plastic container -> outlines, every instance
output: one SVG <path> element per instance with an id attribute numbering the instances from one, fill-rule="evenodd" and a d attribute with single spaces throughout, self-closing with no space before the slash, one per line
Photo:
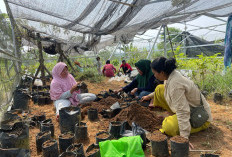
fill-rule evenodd
<path id="1" fill-rule="evenodd" d="M 60 153 L 65 152 L 68 147 L 73 144 L 74 140 L 74 134 L 70 133 L 63 133 L 65 134 L 61 134 L 58 138 L 59 138 L 59 143 Z"/>
<path id="2" fill-rule="evenodd" d="M 43 143 L 42 148 L 43 153 L 43 157 L 58 157 L 59 155 L 58 149 L 58 145 L 56 140 L 47 140 L 47 141 Z"/>
<path id="3" fill-rule="evenodd" d="M 171 143 L 171 156 L 174 157 L 188 157 L 189 153 L 189 144 L 188 140 L 180 136 L 175 136 L 170 139 Z"/>
<path id="4" fill-rule="evenodd" d="M 12 107 L 14 109 L 20 109 L 27 110 L 28 108 L 29 99 L 29 95 L 22 90 L 20 89 L 16 89 L 14 92 L 14 98 L 13 96 L 14 102 L 14 103 Z"/>
<path id="5" fill-rule="evenodd" d="M 30 151 L 31 150 L 27 149 L 14 148 L 4 149 L 0 148 L 0 156 L 3 157 L 30 157 Z"/>
<path id="6" fill-rule="evenodd" d="M 98 119 L 98 113 L 97 109 L 90 108 L 87 112 L 88 114 L 88 118 L 90 121 L 94 121 Z"/>
<path id="7" fill-rule="evenodd" d="M 159 132 L 156 133 L 151 135 L 150 139 L 152 150 L 151 154 L 157 157 L 167 157 L 169 156 L 168 145 L 167 140 L 167 136 L 161 133 L 157 133 Z"/>
<path id="8" fill-rule="evenodd" d="M 86 123 L 82 122 L 78 123 L 75 125 L 75 139 L 78 140 L 86 140 L 88 138 L 88 134 L 87 127 Z"/>
<path id="9" fill-rule="evenodd" d="M 30 119 L 35 122 L 36 122 L 36 124 L 39 128 L 40 126 L 41 121 L 42 121 L 46 120 L 46 116 L 45 113 L 41 113 L 40 115 L 35 115 Z"/>
<path id="10" fill-rule="evenodd" d="M 6 125 L 6 127 L 0 126 L 3 128 L 0 131 L 0 140 L 1 148 L 16 148 L 29 149 L 29 126 L 22 122 L 15 122 L 11 127 L 9 124 L 8 128 Z"/>
<path id="11" fill-rule="evenodd" d="M 44 131 L 46 132 L 41 132 L 37 134 L 36 139 L 36 143 L 37 153 L 41 152 L 42 150 L 42 144 L 46 141 L 50 139 L 51 139 L 51 132 L 49 131 Z"/>
<path id="12" fill-rule="evenodd" d="M 99 142 L 106 141 L 106 140 L 110 140 L 111 139 L 111 135 L 107 132 L 100 132 L 96 134 L 96 144 L 99 144 Z"/>
<path id="13" fill-rule="evenodd" d="M 66 152 L 74 152 L 74 153 L 79 155 L 80 157 L 80 155 L 84 156 L 84 153 L 83 144 L 79 143 L 81 144 L 77 144 L 71 145 L 66 149 Z"/>
<path id="14" fill-rule="evenodd" d="M 42 132 L 47 131 L 47 130 L 51 132 L 51 136 L 54 137 L 54 125 L 51 123 L 41 123 L 41 126 L 40 131 Z"/>
<path id="15" fill-rule="evenodd" d="M 81 121 L 81 109 L 78 107 L 66 107 L 59 110 L 59 121 L 61 133 L 70 132 L 74 133 L 75 131 L 75 125 Z"/>
<path id="16" fill-rule="evenodd" d="M 213 99 L 215 103 L 221 103 L 223 99 L 223 95 L 219 93 L 215 93 Z"/>
<path id="17" fill-rule="evenodd" d="M 121 127 L 122 123 L 118 121 L 114 121 L 116 122 L 110 122 L 109 129 L 109 133 L 115 138 L 119 138 L 120 136 Z"/>

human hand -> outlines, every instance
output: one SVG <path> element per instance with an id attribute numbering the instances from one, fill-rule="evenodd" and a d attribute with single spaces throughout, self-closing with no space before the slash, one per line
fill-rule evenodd
<path id="1" fill-rule="evenodd" d="M 189 150 L 195 149 L 194 148 L 194 147 L 189 141 Z"/>
<path id="2" fill-rule="evenodd" d="M 143 101 L 147 101 L 151 99 L 149 96 L 143 96 L 140 101 L 143 102 Z"/>
<path id="3" fill-rule="evenodd" d="M 124 90 L 121 88 L 117 90 L 114 90 L 114 94 L 115 92 L 116 94 Z"/>
<path id="4" fill-rule="evenodd" d="M 78 89 L 79 85 L 79 83 L 75 84 L 77 85 L 72 86 L 72 87 L 70 90 L 71 95 L 74 91 Z"/>
<path id="5" fill-rule="evenodd" d="M 138 88 L 135 88 L 131 91 L 131 95 L 133 95 L 137 92 Z"/>

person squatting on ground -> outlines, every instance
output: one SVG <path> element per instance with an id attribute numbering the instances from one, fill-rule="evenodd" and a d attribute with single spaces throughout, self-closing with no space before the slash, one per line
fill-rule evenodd
<path id="1" fill-rule="evenodd" d="M 50 89 L 50 94 L 51 100 L 55 101 L 54 102 L 54 105 L 56 109 L 57 121 L 59 117 L 59 111 L 61 108 L 68 107 L 71 105 L 73 106 L 77 106 L 79 104 L 86 103 L 92 101 L 96 99 L 96 95 L 91 93 L 85 93 L 81 94 L 79 88 L 78 90 L 78 85 L 79 85 L 74 78 L 68 71 L 68 68 L 66 64 L 62 62 L 58 62 L 54 67 L 52 71 L 52 76 L 53 78 L 51 82 Z"/>
<path id="2" fill-rule="evenodd" d="M 156 79 L 151 70 L 150 63 L 152 62 L 149 60 L 139 60 L 135 65 L 139 73 L 133 81 L 128 85 L 120 89 L 115 91 L 117 93 L 123 91 L 127 93 L 129 92 L 133 95 L 138 96 L 139 99 L 143 98 L 142 97 L 147 95 L 151 93 L 155 90 L 155 88 L 159 83 L 160 82 Z"/>
<path id="3" fill-rule="evenodd" d="M 174 136 L 180 134 L 180 136 L 184 137 L 188 139 L 191 133 L 195 133 L 205 129 L 209 126 L 212 119 L 210 107 L 204 96 L 202 95 L 200 91 L 194 83 L 194 82 L 185 77 L 181 75 L 181 73 L 175 70 L 177 68 L 176 64 L 176 60 L 174 58 L 168 59 L 164 57 L 159 57 L 154 60 L 151 64 L 152 71 L 157 79 L 164 81 L 164 85 L 158 85 L 155 90 L 155 92 L 143 97 L 142 100 L 149 100 L 153 98 L 153 102 L 154 106 L 160 107 L 175 115 L 173 115 L 165 118 L 162 124 L 162 129 L 160 129 L 161 132 L 171 136 Z M 202 104 L 209 117 L 207 121 L 201 126 L 197 128 L 193 128 L 190 123 L 190 107 L 197 107 L 201 106 Z"/>
<path id="4" fill-rule="evenodd" d="M 120 72 L 121 67 L 123 70 L 124 75 L 126 75 L 130 76 L 132 69 L 130 65 L 131 64 L 126 63 L 126 61 L 124 60 L 122 60 L 122 64 L 121 64 L 119 69 L 118 72 Z"/>
<path id="5" fill-rule="evenodd" d="M 106 63 L 106 65 L 104 65 L 102 72 L 104 76 L 109 77 L 114 77 L 114 73 L 116 72 L 116 68 L 111 64 L 110 65 L 110 60 L 107 60 Z"/>

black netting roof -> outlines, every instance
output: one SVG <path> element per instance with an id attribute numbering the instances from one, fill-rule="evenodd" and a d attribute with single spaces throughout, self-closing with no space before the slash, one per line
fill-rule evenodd
<path id="1" fill-rule="evenodd" d="M 133 38 L 134 35 L 140 32 L 143 32 L 149 29 L 156 28 L 164 24 L 169 24 L 184 21 L 192 20 L 201 15 L 206 15 L 214 17 L 225 17 L 232 13 L 232 0 L 153 0 L 67 0 L 69 1 L 60 0 L 7 0 L 14 17 L 15 18 L 30 20 L 27 24 L 21 22 L 21 25 L 33 27 L 36 32 L 42 29 L 36 23 L 40 22 L 61 28 L 73 32 L 66 37 L 62 36 L 60 38 L 64 40 L 69 45 L 89 47 L 98 45 L 103 43 L 107 44 L 111 44 L 121 39 L 121 36 Z M 71 36 L 79 37 L 79 41 L 70 41 Z M 53 34 L 45 31 L 46 34 L 56 36 L 60 33 Z M 80 39 L 84 37 L 84 41 Z"/>

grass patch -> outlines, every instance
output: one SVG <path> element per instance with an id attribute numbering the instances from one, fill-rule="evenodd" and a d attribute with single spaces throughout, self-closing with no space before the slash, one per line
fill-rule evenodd
<path id="1" fill-rule="evenodd" d="M 98 83 L 102 81 L 103 80 L 103 76 L 98 74 L 97 70 L 96 69 L 88 68 L 89 69 L 85 69 L 84 72 L 81 72 L 76 75 L 75 78 L 77 81 L 83 81 L 87 80 L 91 82 L 92 83 Z"/>

